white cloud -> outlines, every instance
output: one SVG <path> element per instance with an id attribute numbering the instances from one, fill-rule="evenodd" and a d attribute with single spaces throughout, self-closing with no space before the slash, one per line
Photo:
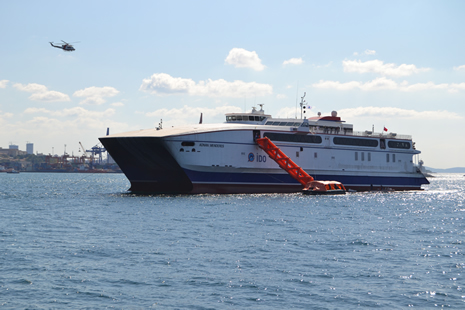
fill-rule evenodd
<path id="1" fill-rule="evenodd" d="M 205 123 L 212 123 L 207 120 L 220 117 L 224 119 L 224 114 L 229 113 L 237 113 L 242 112 L 241 108 L 233 106 L 222 106 L 214 108 L 194 107 L 188 106 L 186 105 L 181 108 L 175 108 L 169 109 L 165 108 L 156 110 L 152 112 L 145 113 L 146 116 L 159 118 L 165 121 L 176 120 L 176 124 L 183 123 L 187 124 L 192 123 L 198 123 L 200 118 L 200 114 L 203 113 L 203 119 Z"/>
<path id="2" fill-rule="evenodd" d="M 34 108 L 27 108 L 23 113 L 30 114 L 34 114 L 43 113 L 51 116 L 62 117 L 67 117 L 90 118 L 98 118 L 102 119 L 111 116 L 115 114 L 115 110 L 111 108 L 107 109 L 104 111 L 93 111 L 87 110 L 81 107 L 75 107 L 61 110 L 53 111 L 43 108 L 38 108 L 32 107 Z"/>
<path id="3" fill-rule="evenodd" d="M 164 73 L 157 73 L 159 74 L 154 74 L 149 78 L 143 80 L 140 90 L 153 94 L 160 95 L 185 94 L 193 96 L 222 97 L 242 98 L 244 97 L 263 96 L 272 94 L 272 86 L 268 84 L 262 84 L 254 82 L 247 82 L 239 81 L 229 82 L 223 79 L 215 80 L 208 79 L 207 81 L 201 81 L 197 83 L 191 79 L 180 78 L 176 78 Z"/>
<path id="4" fill-rule="evenodd" d="M 13 116 L 13 114 L 8 112 L 7 112 L 3 114 L 1 114 L 2 111 L 0 110 L 0 119 L 7 118 L 12 118 Z"/>
<path id="5" fill-rule="evenodd" d="M 32 83 L 25 85 L 18 83 L 17 83 L 13 85 L 15 88 L 21 91 L 24 91 L 32 93 L 44 92 L 48 91 L 48 90 L 46 86 L 34 83 Z"/>
<path id="6" fill-rule="evenodd" d="M 465 71 L 465 65 L 460 65 L 462 66 L 454 67 L 453 68 L 454 70 L 459 71 Z"/>
<path id="7" fill-rule="evenodd" d="M 79 97 L 83 97 L 86 98 L 79 103 L 81 104 L 100 105 L 106 102 L 105 97 L 113 97 L 120 93 L 119 91 L 112 87 L 98 87 L 92 86 L 94 87 L 90 87 L 80 90 L 76 91 L 72 96 Z"/>
<path id="8" fill-rule="evenodd" d="M 446 83 L 440 84 L 436 84 L 432 82 L 422 83 L 418 83 L 410 85 L 405 81 L 400 84 L 399 85 L 399 89 L 402 91 L 410 92 L 411 91 L 420 91 L 424 90 L 441 89 L 452 91 L 451 85 L 445 84 Z"/>
<path id="9" fill-rule="evenodd" d="M 465 83 L 455 84 L 436 84 L 432 82 L 420 83 L 409 85 L 407 81 L 399 83 L 393 80 L 382 77 L 365 83 L 356 81 L 352 81 L 344 83 L 337 81 L 327 81 L 321 80 L 317 83 L 312 84 L 313 87 L 323 89 L 330 89 L 341 90 L 341 91 L 357 89 L 364 91 L 389 90 L 395 90 L 409 92 L 428 90 L 446 90 L 450 92 L 456 92 L 460 90 L 465 90 Z"/>
<path id="10" fill-rule="evenodd" d="M 426 120 L 453 119 L 463 119 L 463 117 L 456 113 L 442 110 L 432 111 L 422 111 L 410 110 L 392 107 L 375 107 L 371 106 L 369 107 L 361 107 L 349 109 L 343 109 L 338 111 L 338 115 L 343 115 L 345 119 L 361 117 L 386 119 L 387 118 L 401 118 Z"/>
<path id="11" fill-rule="evenodd" d="M 372 81 L 364 83 L 356 81 L 346 82 L 347 83 L 342 83 L 338 81 L 326 81 L 320 80 L 320 82 L 312 85 L 313 87 L 323 89 L 349 90 L 355 89 L 359 89 L 365 91 L 377 90 L 388 89 L 396 89 L 398 84 L 394 81 L 383 77 L 384 78 L 378 78 Z"/>
<path id="12" fill-rule="evenodd" d="M 47 87 L 43 85 L 32 83 L 25 85 L 17 83 L 12 86 L 21 91 L 32 93 L 29 99 L 37 101 L 54 102 L 59 102 L 70 101 L 69 95 L 55 91 L 49 91 Z"/>
<path id="13" fill-rule="evenodd" d="M 9 80 L 0 80 L 0 88 L 6 88 L 7 84 L 8 84 Z"/>
<path id="14" fill-rule="evenodd" d="M 111 106 L 120 107 L 120 106 L 124 106 L 125 105 L 121 102 L 114 102 L 116 103 L 112 103 Z"/>
<path id="15" fill-rule="evenodd" d="M 303 64 L 304 60 L 303 62 L 302 58 L 292 58 L 288 60 L 285 60 L 283 63 L 284 66 L 289 65 L 298 65 Z"/>
<path id="16" fill-rule="evenodd" d="M 76 155 L 79 147 L 77 142 L 82 141 L 85 147 L 89 148 L 98 143 L 97 137 L 104 136 L 108 126 L 112 132 L 121 132 L 138 129 L 135 127 L 130 128 L 127 124 L 118 122 L 113 119 L 115 113 L 114 109 L 107 109 L 104 111 L 90 111 L 79 106 L 69 109 L 64 109 L 56 111 L 51 109 L 37 108 L 30 108 L 26 110 L 10 119 L 5 118 L 9 115 L 0 115 L 0 124 L 4 130 L 3 140 L 8 141 L 13 138 L 16 141 L 30 141 L 34 143 L 34 147 L 36 151 L 48 153 L 52 151 L 52 146 L 58 154 L 62 152 L 60 150 L 65 143 L 69 154 L 74 150 Z"/>
<path id="17" fill-rule="evenodd" d="M 456 92 L 460 90 L 465 90 L 465 83 L 461 83 L 457 84 L 458 83 L 452 83 L 451 85 L 450 83 L 449 90 L 451 92 Z"/>
<path id="18" fill-rule="evenodd" d="M 359 60 L 344 60 L 343 63 L 344 72 L 370 73 L 377 73 L 386 76 L 393 76 L 397 77 L 404 76 L 410 76 L 410 75 L 422 72 L 426 72 L 430 70 L 430 68 L 418 68 L 414 65 L 402 64 L 398 66 L 392 63 L 386 64 L 380 60 L 374 60 L 363 62 Z"/>
<path id="19" fill-rule="evenodd" d="M 375 55 L 376 53 L 376 51 L 374 50 L 370 50 L 368 49 L 366 50 L 362 53 L 361 54 L 368 55 Z M 355 56 L 361 55 L 359 54 L 361 53 L 355 52 L 352 54 Z"/>
<path id="20" fill-rule="evenodd" d="M 225 62 L 239 68 L 250 68 L 256 71 L 261 71 L 266 67 L 262 64 L 260 59 L 255 51 L 248 51 L 242 48 L 232 48 L 225 60 Z"/>
<path id="21" fill-rule="evenodd" d="M 82 139 L 86 139 L 95 143 L 99 142 L 96 137 L 103 136 L 107 127 L 109 127 L 115 132 L 127 131 L 128 127 L 126 124 L 116 122 L 110 119 L 91 114 L 86 116 L 77 116 L 71 119 L 67 119 L 65 120 L 60 117 L 36 116 L 29 120 L 20 124 L 20 128 L 16 125 L 14 130 L 19 134 L 26 137 L 37 136 L 35 137 L 46 136 L 48 141 L 61 140 L 65 143 L 73 142 L 77 145 L 78 141 L 82 141 Z M 90 147 L 91 143 L 84 143 L 85 147 Z M 56 142 L 50 142 L 51 145 L 57 145 Z M 63 131 L 70 134 L 63 135 Z M 90 139 L 87 137 L 93 137 Z"/>

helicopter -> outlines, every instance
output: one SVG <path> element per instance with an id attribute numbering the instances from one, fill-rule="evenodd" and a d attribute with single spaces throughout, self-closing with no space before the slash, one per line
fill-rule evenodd
<path id="1" fill-rule="evenodd" d="M 68 52 L 75 51 L 75 49 L 71 44 L 66 42 L 62 40 L 60 40 L 64 43 L 60 46 L 61 45 L 54 45 L 53 42 L 48 42 L 50 43 L 52 47 L 63 49 L 65 51 L 70 51 Z M 77 42 L 71 42 L 74 43 L 79 43 Z"/>

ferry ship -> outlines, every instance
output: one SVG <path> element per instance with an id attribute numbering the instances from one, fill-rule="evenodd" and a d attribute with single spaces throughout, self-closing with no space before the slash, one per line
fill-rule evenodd
<path id="1" fill-rule="evenodd" d="M 415 155 L 420 154 L 410 136 L 384 132 L 380 133 L 369 131 L 357 132 L 353 130 L 353 125 L 345 123 L 334 110 L 330 116 L 322 116 L 319 112 L 317 117 L 294 119 L 274 118 L 264 112 L 262 104 L 259 111 L 254 108 L 249 113 L 227 113 L 225 123 L 215 124 L 199 124 L 169 128 L 155 128 L 105 136 L 99 139 L 109 153 L 119 166 L 131 183 L 129 191 L 145 193 L 288 193 L 302 191 L 302 186 L 266 154 L 256 142 L 257 139 L 267 137 L 294 162 L 316 180 L 334 180 L 342 183 L 347 190 L 365 191 L 370 190 L 421 190 L 421 185 L 430 184 L 413 160 Z"/>

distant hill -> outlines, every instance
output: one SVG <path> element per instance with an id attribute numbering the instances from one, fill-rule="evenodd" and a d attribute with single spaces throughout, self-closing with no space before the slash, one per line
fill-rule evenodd
<path id="1" fill-rule="evenodd" d="M 431 171 L 433 173 L 465 173 L 465 167 L 458 167 L 443 169 L 439 169 L 428 167 L 425 166 L 425 167 L 427 171 Z"/>

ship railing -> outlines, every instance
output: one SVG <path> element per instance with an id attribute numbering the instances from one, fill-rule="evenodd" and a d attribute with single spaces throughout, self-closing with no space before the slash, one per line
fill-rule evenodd
<path id="1" fill-rule="evenodd" d="M 310 133 L 315 134 L 333 134 L 350 136 L 371 137 L 376 138 L 395 139 L 412 140 L 412 135 L 403 135 L 391 132 L 387 133 L 388 132 L 357 131 L 340 130 L 337 126 L 333 128 L 327 128 L 323 129 L 319 128 L 310 128 Z M 299 129 L 297 128 L 291 128 L 291 130 L 296 131 Z"/>
<path id="2" fill-rule="evenodd" d="M 359 131 L 355 131 L 351 134 L 354 136 L 371 137 L 381 138 L 392 139 L 397 139 L 412 140 L 412 136 L 410 135 L 404 135 L 393 133 L 378 132 L 364 131 L 363 132 Z"/>

